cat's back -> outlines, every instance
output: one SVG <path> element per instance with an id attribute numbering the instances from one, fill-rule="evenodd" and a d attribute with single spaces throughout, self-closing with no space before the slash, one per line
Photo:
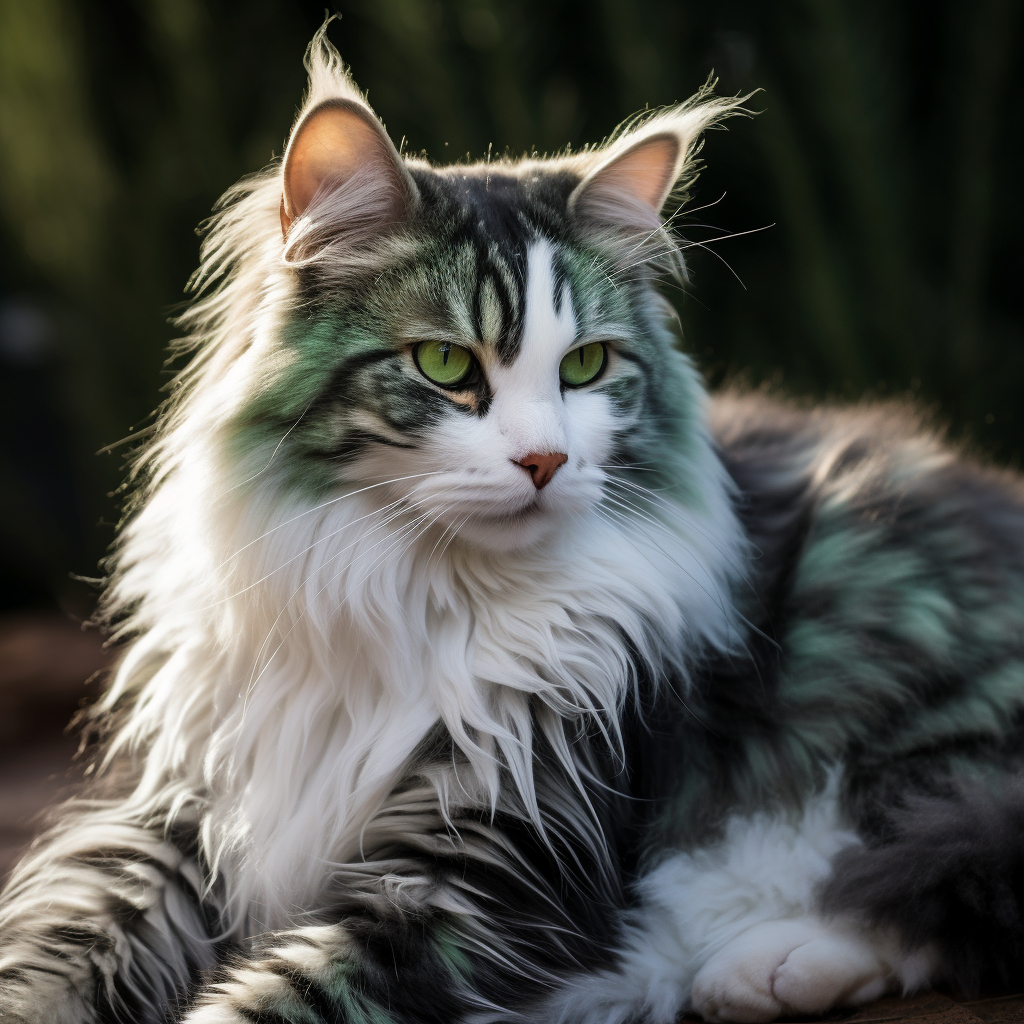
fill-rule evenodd
<path id="1" fill-rule="evenodd" d="M 988 466 L 947 444 L 914 406 L 894 403 L 802 407 L 758 393 L 723 392 L 711 400 L 710 425 L 719 453 L 737 490 L 737 504 L 749 535 L 758 549 L 761 575 L 801 560 L 820 533 L 847 532 L 897 552 L 916 550 L 921 557 L 934 559 L 934 569 L 984 577 L 1024 580 L 1024 476 Z"/>
<path id="2" fill-rule="evenodd" d="M 944 443 L 910 407 L 888 405 L 800 408 L 759 395 L 722 394 L 712 401 L 711 426 L 722 458 L 734 482 L 738 509 L 754 550 L 745 594 L 739 599 L 763 649 L 759 670 L 718 681 L 709 694 L 709 712 L 720 703 L 737 743 L 772 749 L 772 757 L 798 775 L 800 764 L 845 764 L 850 810 L 866 826 L 873 811 L 857 797 L 861 779 L 874 778 L 874 793 L 905 788 L 910 776 L 937 784 L 957 771 L 958 758 L 1001 768 L 1024 757 L 1024 483 L 1018 475 L 984 466 Z M 741 761 L 765 763 L 751 748 Z"/>

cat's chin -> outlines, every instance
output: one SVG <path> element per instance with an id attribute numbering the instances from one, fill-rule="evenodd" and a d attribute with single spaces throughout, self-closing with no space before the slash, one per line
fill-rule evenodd
<path id="1" fill-rule="evenodd" d="M 476 514 L 460 522 L 458 533 L 459 539 L 481 548 L 496 551 L 512 551 L 531 547 L 547 538 L 556 528 L 558 517 L 534 502 L 512 513 L 500 513 L 492 515 Z"/>

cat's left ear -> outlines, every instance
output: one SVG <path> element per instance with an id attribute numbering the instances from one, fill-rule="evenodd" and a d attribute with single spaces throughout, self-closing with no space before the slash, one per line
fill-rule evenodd
<path id="1" fill-rule="evenodd" d="M 294 129 L 285 154 L 282 179 L 281 224 L 286 237 L 295 220 L 315 207 L 321 208 L 340 232 L 356 230 L 380 230 L 405 218 L 417 199 L 417 189 L 397 150 L 370 109 L 360 102 L 345 96 L 324 100 L 306 113 Z"/>
<path id="2" fill-rule="evenodd" d="M 706 90 L 686 104 L 653 117 L 639 128 L 626 132 L 605 148 L 584 156 L 584 177 L 569 199 L 570 210 L 580 221 L 599 227 L 631 231 L 650 231 L 661 226 L 661 211 L 673 189 L 693 176 L 694 160 L 703 131 L 718 120 L 740 110 L 741 99 L 708 98 Z"/>
<path id="3" fill-rule="evenodd" d="M 631 228 L 656 228 L 660 223 L 660 212 L 679 175 L 680 164 L 684 153 L 680 140 L 674 134 L 660 133 L 654 136 L 640 140 L 611 156 L 588 175 L 575 190 L 570 200 L 570 208 L 581 219 L 612 227 Z"/>

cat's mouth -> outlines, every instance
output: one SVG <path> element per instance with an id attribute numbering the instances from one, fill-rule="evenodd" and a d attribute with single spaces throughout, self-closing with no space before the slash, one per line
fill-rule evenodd
<path id="1" fill-rule="evenodd" d="M 546 505 L 534 499 L 512 510 L 495 504 L 472 511 L 470 515 L 455 519 L 453 527 L 463 540 L 488 550 L 503 551 L 512 551 L 540 540 L 554 522 Z"/>
<path id="2" fill-rule="evenodd" d="M 534 516 L 540 512 L 539 502 L 535 499 L 522 507 L 511 512 L 504 512 L 492 514 L 481 513 L 473 517 L 479 522 L 497 526 L 518 524 Z"/>

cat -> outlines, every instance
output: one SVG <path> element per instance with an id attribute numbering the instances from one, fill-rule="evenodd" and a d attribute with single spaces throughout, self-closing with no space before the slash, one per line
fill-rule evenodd
<path id="1" fill-rule="evenodd" d="M 796 408 L 759 394 L 707 396 L 656 282 L 686 271 L 661 209 L 693 180 L 702 132 L 741 108 L 710 93 L 634 121 L 601 146 L 559 156 L 436 167 L 398 153 L 320 30 L 309 51 L 310 87 L 280 163 L 229 191 L 205 241 L 196 302 L 184 319 L 193 351 L 134 475 L 137 496 L 113 556 L 104 614 L 125 652 L 88 725 L 100 737 L 82 796 L 63 807 L 11 877 L 0 910 L 0 1019 L 23 1024 L 182 1020 L 194 1024 L 545 1021 L 554 1024 L 667 1024 L 685 1011 L 713 1020 L 760 1022 L 943 983 L 968 987 L 1021 979 L 1024 806 L 1024 492 L 1019 479 L 966 461 L 898 407 Z"/>

